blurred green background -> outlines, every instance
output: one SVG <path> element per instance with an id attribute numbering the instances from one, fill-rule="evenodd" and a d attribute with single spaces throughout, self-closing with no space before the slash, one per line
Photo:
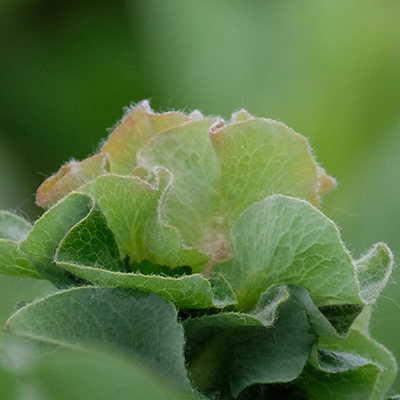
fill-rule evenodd
<path id="1" fill-rule="evenodd" d="M 280 120 L 309 138 L 319 162 L 339 183 L 338 189 L 325 197 L 322 210 L 340 226 L 343 239 L 356 258 L 376 242 L 384 241 L 392 248 L 397 261 L 400 254 L 400 5 L 398 0 L 363 1 L 215 0 L 99 0 L 95 1 L 3 0 L 0 4 L 0 209 L 16 210 L 34 220 L 42 212 L 34 204 L 34 194 L 38 185 L 70 158 L 82 159 L 96 150 L 99 142 L 108 135 L 106 128 L 113 126 L 122 115 L 122 107 L 147 98 L 155 111 L 200 109 L 204 114 L 220 114 L 227 119 L 234 110 L 244 107 L 253 114 Z M 400 358 L 400 291 L 396 283 L 400 277 L 398 268 L 374 311 L 371 326 L 371 334 Z M 31 299 L 49 289 L 44 283 L 0 276 L 0 318 L 2 323 L 17 302 Z M 400 392 L 400 378 L 394 388 Z"/>

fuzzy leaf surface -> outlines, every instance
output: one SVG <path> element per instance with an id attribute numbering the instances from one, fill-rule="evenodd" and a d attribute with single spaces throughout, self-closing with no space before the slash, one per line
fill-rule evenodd
<path id="1" fill-rule="evenodd" d="M 134 290 L 115 288 L 105 288 L 79 287 L 56 293 L 45 298 L 34 302 L 16 312 L 7 322 L 7 330 L 17 335 L 31 339 L 68 348 L 97 347 L 114 350 L 142 359 L 147 367 L 156 371 L 160 374 L 184 385 L 188 384 L 183 355 L 183 331 L 177 320 L 176 310 L 172 305 L 156 295 Z"/>
<path id="2" fill-rule="evenodd" d="M 37 279 L 43 279 L 43 276 L 38 272 L 29 259 L 25 254 L 21 252 L 19 248 L 19 244 L 11 241 L 7 240 L 0 239 L 0 273 L 3 274 L 29 277 Z"/>
<path id="3" fill-rule="evenodd" d="M 283 283 L 300 285 L 306 288 L 317 305 L 352 303 L 362 304 L 353 262 L 342 242 L 337 228 L 334 223 L 306 201 L 281 195 L 272 195 L 248 208 L 241 216 L 233 228 L 232 237 L 235 255 L 232 259 L 216 265 L 214 270 L 224 275 L 233 288 L 237 296 L 240 309 L 251 309 L 256 303 L 259 297 L 270 285 Z"/>
<path id="4" fill-rule="evenodd" d="M 26 239 L 22 242 L 20 247 L 21 251 L 27 255 L 36 269 L 47 279 L 57 286 L 66 286 L 77 283 L 67 275 L 64 270 L 58 268 L 54 262 L 54 257 L 57 249 L 61 241 L 70 229 L 87 215 L 93 207 L 93 200 L 88 196 L 76 193 L 72 193 L 47 211 L 38 219 Z"/>
<path id="5" fill-rule="evenodd" d="M 143 102 L 127 114 L 111 135 L 98 154 L 78 163 L 63 167 L 58 174 L 48 179 L 38 191 L 38 203 L 48 207 L 47 196 L 50 203 L 60 198 L 58 194 L 76 190 L 83 182 L 93 182 L 85 187 L 80 186 L 78 190 L 93 194 L 117 240 L 122 259 L 128 254 L 132 262 L 150 261 L 155 264 L 173 267 L 188 265 L 196 272 L 204 272 L 209 277 L 213 264 L 232 258 L 233 252 L 230 232 L 233 225 L 245 209 L 260 200 L 277 192 L 306 199 L 317 205 L 320 194 L 336 184 L 315 162 L 306 139 L 278 121 L 254 118 L 244 111 L 234 114 L 228 124 L 220 118 L 205 118 L 197 112 L 190 115 L 172 112 L 161 114 L 153 113 L 147 102 Z M 125 177 L 135 181 L 122 196 L 122 200 L 110 199 L 112 186 L 102 179 Z M 100 169 L 91 171 L 102 159 L 105 164 Z M 160 170 L 168 171 L 168 176 L 161 177 Z M 115 210 L 122 210 L 121 215 L 114 215 Z M 99 187 L 106 183 L 107 191 Z"/>
<path id="6" fill-rule="evenodd" d="M 242 314 L 234 313 L 220 314 L 190 319 L 185 322 L 185 332 L 188 339 L 186 350 L 190 373 L 196 387 L 205 393 L 210 392 L 216 386 L 237 397 L 241 391 L 252 384 L 261 383 L 267 383 L 288 382 L 298 377 L 301 373 L 311 350 L 315 337 L 310 332 L 307 316 L 304 307 L 297 297 L 292 295 L 286 287 L 274 287 L 265 293 L 265 304 L 260 305 L 253 314 Z"/>
<path id="7" fill-rule="evenodd" d="M 194 308 L 223 307 L 227 305 L 236 303 L 236 298 L 231 288 L 224 278 L 215 276 L 214 279 L 207 280 L 200 274 L 187 275 L 179 277 L 173 277 L 154 275 L 146 275 L 139 273 L 127 273 L 111 271 L 99 268 L 63 262 L 58 259 L 57 264 L 64 269 L 85 280 L 95 285 L 115 287 L 134 288 L 154 293 L 174 303 L 177 307 L 184 308 Z"/>
<path id="8" fill-rule="evenodd" d="M 384 243 L 377 243 L 365 256 L 355 262 L 358 278 L 360 285 L 360 294 L 366 304 L 374 304 L 380 293 L 385 286 L 392 272 L 394 262 L 392 253 Z"/>
<path id="9" fill-rule="evenodd" d="M 317 167 L 312 157 L 307 140 L 282 123 L 271 120 L 257 118 L 238 123 L 224 126 L 211 135 L 211 139 L 221 165 L 221 186 L 222 196 L 227 207 L 228 218 L 232 223 L 236 221 L 243 211 L 256 202 L 274 193 L 279 193 L 306 199 L 316 205 L 318 204 L 317 189 Z"/>
<path id="10" fill-rule="evenodd" d="M 124 271 L 124 265 L 121 259 L 118 247 L 112 232 L 108 227 L 105 218 L 97 206 L 93 206 L 89 213 L 68 232 L 61 242 L 58 248 L 55 256 L 55 260 L 62 260 L 67 263 L 77 264 L 81 264 L 93 267 L 101 267 L 113 271 Z"/>
<path id="11" fill-rule="evenodd" d="M 0 239 L 10 240 L 15 242 L 19 242 L 25 239 L 29 233 L 32 228 L 31 224 L 23 218 L 15 214 L 5 211 L 0 211 Z"/>
<path id="12" fill-rule="evenodd" d="M 174 225 L 178 229 L 187 245 L 191 247 L 197 246 L 208 253 L 208 248 L 213 244 L 209 241 L 215 241 L 215 234 L 225 235 L 224 226 L 220 226 L 219 222 L 223 222 L 222 218 L 218 221 L 220 194 L 217 187 L 219 175 L 218 161 L 208 131 L 214 121 L 206 119 L 187 124 L 165 132 L 152 139 L 138 156 L 139 164 L 149 170 L 159 166 L 165 168 L 172 173 L 173 180 L 167 193 L 161 210 L 168 224 Z"/>
<path id="13" fill-rule="evenodd" d="M 397 369 L 392 355 L 382 346 L 372 339 L 353 329 L 346 339 L 339 339 L 324 337 L 320 339 L 318 346 L 318 357 L 310 364 L 314 365 L 306 368 L 303 374 L 304 379 L 298 380 L 298 386 L 304 389 L 311 400 L 323 399 L 330 400 L 380 400 L 388 390 L 396 375 Z"/>
<path id="14" fill-rule="evenodd" d="M 171 178 L 170 174 L 165 170 L 157 170 L 156 175 L 157 183 L 153 186 L 137 177 L 125 177 L 113 175 L 103 176 L 88 184 L 83 190 L 93 196 L 105 217 L 107 224 L 113 233 L 119 248 L 121 260 L 128 256 L 131 262 L 140 262 L 147 259 L 154 264 L 175 267 L 189 265 L 194 271 L 203 269 L 208 260 L 207 256 L 195 249 L 183 248 L 180 239 L 180 234 L 175 227 L 166 225 L 161 218 L 158 208 L 160 199 L 169 183 Z"/>

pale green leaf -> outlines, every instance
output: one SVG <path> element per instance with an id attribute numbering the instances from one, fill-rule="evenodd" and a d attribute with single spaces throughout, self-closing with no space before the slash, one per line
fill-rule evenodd
<path id="1" fill-rule="evenodd" d="M 124 177 L 113 175 L 103 176 L 90 183 L 83 189 L 86 193 L 90 193 L 95 199 L 106 219 L 108 225 L 114 235 L 119 248 L 121 260 L 129 257 L 130 262 L 140 262 L 144 260 L 148 260 L 155 264 L 173 267 L 189 265 L 195 272 L 203 269 L 209 258 L 197 250 L 183 247 L 180 235 L 176 228 L 166 225 L 159 212 L 158 207 L 164 192 L 170 181 L 170 174 L 164 170 L 156 170 L 156 185 L 152 186 L 146 182 L 136 177 Z"/>
<path id="2" fill-rule="evenodd" d="M 58 203 L 42 215 L 36 222 L 33 228 L 26 239 L 21 244 L 20 248 L 29 258 L 36 269 L 47 279 L 57 286 L 66 286 L 76 283 L 73 278 L 69 277 L 65 271 L 56 266 L 53 260 L 57 249 L 61 241 L 69 230 L 89 213 L 93 206 L 93 201 L 89 196 L 76 193 L 72 193 L 62 201 Z"/>
<path id="3" fill-rule="evenodd" d="M 153 136 L 161 132 L 191 121 L 190 117 L 178 112 L 173 112 L 157 114 L 152 111 L 147 101 L 143 101 L 135 109 L 127 109 L 127 114 L 113 132 L 108 140 L 101 149 L 101 152 L 110 156 L 110 172 L 122 175 L 130 175 L 137 166 L 137 154 Z"/>
<path id="4" fill-rule="evenodd" d="M 0 211 L 0 239 L 4 239 L 13 241 L 18 242 L 24 240 L 29 233 L 33 226 L 27 221 L 21 217 L 15 214 L 5 211 Z"/>
<path id="5" fill-rule="evenodd" d="M 160 166 L 170 171 L 173 177 L 170 188 L 163 199 L 162 207 L 160 211 L 168 224 L 175 226 L 181 234 L 183 242 L 188 246 L 198 248 L 210 254 L 218 239 L 230 233 L 224 223 L 223 212 L 220 208 L 220 194 L 218 189 L 219 175 L 220 174 L 218 161 L 209 134 L 209 129 L 213 122 L 210 118 L 186 124 L 158 135 L 148 142 L 138 156 L 138 160 L 141 166 L 149 170 Z"/>
<path id="6" fill-rule="evenodd" d="M 304 389 L 311 400 L 317 400 L 321 399 L 332 400 L 380 400 L 389 389 L 396 375 L 397 369 L 393 356 L 382 346 L 375 341 L 356 330 L 352 330 L 346 339 L 340 339 L 321 337 L 318 346 L 318 359 L 312 362 L 313 367 L 309 366 L 304 372 L 302 379 L 298 379 L 298 386 Z"/>
<path id="7" fill-rule="evenodd" d="M 50 177 L 38 188 L 36 198 L 37 204 L 43 207 L 49 207 L 61 200 L 64 197 L 84 184 L 94 179 L 98 176 L 107 173 L 109 168 L 108 161 L 108 155 L 100 153 L 90 157 L 80 162 L 74 160 L 63 166 L 61 168 L 58 172 Z"/>
<path id="8" fill-rule="evenodd" d="M 173 269 L 163 266 L 153 264 L 147 260 L 139 264 L 129 264 L 129 257 L 125 264 L 121 261 L 119 251 L 112 232 L 108 227 L 102 214 L 95 205 L 88 215 L 75 225 L 67 234 L 61 242 L 55 256 L 55 261 L 59 267 L 93 284 L 103 286 L 113 286 L 129 288 L 136 288 L 153 292 L 172 302 L 179 307 L 190 308 L 223 307 L 227 305 L 236 303 L 236 298 L 229 285 L 222 276 L 216 274 L 209 281 L 199 274 L 191 275 L 191 267 L 186 267 Z M 190 275 L 183 275 L 188 271 Z M 140 267 L 135 271 L 136 266 Z"/>
<path id="9" fill-rule="evenodd" d="M 340 239 L 339 231 L 333 222 L 306 201 L 281 195 L 273 195 L 249 207 L 241 216 L 233 228 L 232 237 L 235 253 L 234 258 L 216 265 L 214 270 L 224 275 L 236 293 L 240 309 L 251 309 L 256 303 L 261 293 L 273 284 L 296 284 L 306 288 L 317 305 L 355 303 L 362 304 L 360 297 L 353 261 Z"/>
<path id="10" fill-rule="evenodd" d="M 57 264 L 64 269 L 85 280 L 95 285 L 115 287 L 134 288 L 152 292 L 174 303 L 177 307 L 184 308 L 194 308 L 223 307 L 227 305 L 236 303 L 236 299 L 234 294 L 228 283 L 221 277 L 216 276 L 215 279 L 207 280 L 200 274 L 186 275 L 179 277 L 172 277 L 156 275 L 146 275 L 138 273 L 127 273 L 117 272 L 99 268 L 68 263 L 57 260 Z"/>
<path id="11" fill-rule="evenodd" d="M 79 350 L 82 347 L 97 347 L 119 351 L 124 354 L 138 357 L 143 360 L 144 365 L 160 374 L 183 384 L 188 385 L 183 356 L 183 345 L 184 341 L 182 327 L 178 324 L 176 310 L 172 304 L 155 295 L 135 290 L 116 288 L 103 288 L 81 287 L 59 292 L 29 304 L 18 311 L 7 321 L 6 330 L 17 335 L 42 342 Z"/>
<path id="12" fill-rule="evenodd" d="M 393 261 L 393 255 L 387 246 L 383 243 L 378 243 L 364 256 L 355 262 L 357 274 L 360 286 L 360 294 L 363 300 L 367 304 L 374 304 L 380 293 L 385 286 L 392 272 L 394 262 Z"/>
<path id="13" fill-rule="evenodd" d="M 225 126 L 212 133 L 211 139 L 221 165 L 221 189 L 229 221 L 233 224 L 246 208 L 268 196 L 277 193 L 303 198 L 310 201 L 316 205 L 318 204 L 318 185 L 317 166 L 312 156 L 309 145 L 305 137 L 296 133 L 281 122 L 266 119 L 256 118 Z"/>
<path id="14" fill-rule="evenodd" d="M 39 279 L 43 279 L 43 277 L 35 268 L 32 264 L 29 259 L 25 254 L 21 252 L 19 248 L 19 244 L 11 241 L 7 240 L 0 239 L 0 273 L 3 274 L 21 276 L 29 277 Z"/>

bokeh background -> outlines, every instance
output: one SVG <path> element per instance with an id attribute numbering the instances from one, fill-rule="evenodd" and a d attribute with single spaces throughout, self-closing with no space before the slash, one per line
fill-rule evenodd
<path id="1" fill-rule="evenodd" d="M 391 247 L 399 264 L 400 249 L 400 2 L 396 0 L 338 0 L 334 1 L 244 0 L 72 0 L 65 2 L 50 0 L 1 0 L 0 5 L 0 209 L 14 210 L 34 220 L 42 211 L 34 205 L 34 194 L 38 185 L 70 158 L 81 159 L 96 151 L 99 142 L 122 115 L 122 107 L 147 98 L 155 111 L 200 109 L 204 114 L 219 114 L 228 119 L 234 110 L 244 107 L 253 114 L 280 120 L 308 137 L 320 164 L 339 181 L 338 189 L 326 196 L 322 205 L 322 210 L 340 226 L 343 239 L 356 257 L 364 253 L 375 242 L 384 241 Z M 400 358 L 400 291 L 399 287 L 400 273 L 399 268 L 374 309 L 370 333 Z M 30 300 L 49 289 L 43 282 L 0 276 L 0 319 L 1 325 L 18 302 Z M 399 378 L 394 388 L 400 392 Z"/>

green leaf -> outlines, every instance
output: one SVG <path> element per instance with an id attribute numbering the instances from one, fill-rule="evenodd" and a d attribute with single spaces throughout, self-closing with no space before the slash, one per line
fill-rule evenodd
<path id="1" fill-rule="evenodd" d="M 61 260 L 65 263 L 80 264 L 92 267 L 99 267 L 114 271 L 124 271 L 124 264 L 120 258 L 119 250 L 112 231 L 108 227 L 103 215 L 97 206 L 93 206 L 89 213 L 69 231 L 60 244 L 55 255 L 55 261 Z"/>
<path id="2" fill-rule="evenodd" d="M 126 109 L 127 113 L 120 124 L 115 130 L 102 148 L 101 152 L 110 156 L 110 172 L 122 175 L 131 175 L 133 171 L 137 166 L 137 154 L 153 136 L 161 132 L 191 121 L 191 118 L 179 112 L 173 112 L 157 114 L 152 111 L 147 101 L 143 101 L 135 109 Z"/>
<path id="3" fill-rule="evenodd" d="M 195 308 L 222 307 L 227 305 L 236 303 L 236 298 L 229 285 L 224 278 L 216 275 L 214 279 L 207 280 L 200 274 L 187 275 L 179 277 L 173 277 L 154 275 L 145 275 L 138 273 L 124 273 L 98 268 L 63 262 L 59 258 L 56 263 L 64 269 L 85 280 L 95 285 L 134 288 L 152 292 L 172 302 L 179 308 Z"/>
<path id="4" fill-rule="evenodd" d="M 65 271 L 56 266 L 53 260 L 58 246 L 68 231 L 77 223 L 87 216 L 93 206 L 93 201 L 89 196 L 76 193 L 68 195 L 63 201 L 58 203 L 42 215 L 36 222 L 33 228 L 26 239 L 20 244 L 21 251 L 27 255 L 36 269 L 47 279 L 57 286 L 66 286 L 77 283 L 68 276 Z"/>
<path id="5" fill-rule="evenodd" d="M 117 288 L 105 288 L 79 287 L 56 293 L 45 298 L 34 302 L 16 312 L 7 322 L 6 330 L 23 337 L 68 348 L 77 349 L 88 347 L 96 347 L 120 351 L 127 356 L 139 357 L 148 368 L 181 384 L 188 385 L 188 381 L 183 356 L 183 345 L 184 341 L 182 328 L 177 321 L 176 311 L 173 305 L 155 295 L 133 290 Z"/>
<path id="6" fill-rule="evenodd" d="M 184 247 L 181 243 L 181 238 L 177 229 L 166 224 L 161 218 L 158 207 L 164 192 L 170 183 L 171 176 L 166 170 L 157 170 L 155 174 L 157 183 L 153 186 L 135 176 L 125 177 L 110 175 L 100 177 L 82 189 L 94 197 L 106 219 L 108 225 L 114 235 L 120 251 L 121 260 L 128 256 L 131 262 L 140 262 L 147 259 L 154 264 L 176 267 L 188 265 L 195 271 L 202 271 L 209 258 L 197 250 Z"/>
<path id="7" fill-rule="evenodd" d="M 138 152 L 151 137 L 162 131 L 192 120 L 189 116 L 176 112 L 161 114 L 155 114 L 150 108 L 148 102 L 144 101 L 135 109 L 126 109 L 131 113 L 126 115 L 102 148 L 100 153 L 90 157 L 80 162 L 73 161 L 63 166 L 58 173 L 47 179 L 39 188 L 37 192 L 37 203 L 44 207 L 48 207 L 55 203 L 72 191 L 76 190 L 85 183 L 109 172 L 124 175 L 131 175 L 137 164 L 136 156 Z"/>
<path id="8" fill-rule="evenodd" d="M 11 372 L 0 366 L 0 380 L 1 396 L 5 399 L 10 400 L 14 400 L 18 399 L 18 383 L 15 375 Z"/>
<path id="9" fill-rule="evenodd" d="M 99 153 L 84 160 L 82 162 L 72 161 L 65 165 L 54 175 L 49 178 L 38 188 L 36 198 L 36 203 L 46 208 L 56 203 L 68 194 L 77 189 L 86 183 L 93 180 L 99 175 L 107 173 L 109 168 L 108 161 L 108 155 Z"/>
<path id="10" fill-rule="evenodd" d="M 361 312 L 363 310 L 363 306 L 358 304 L 342 304 L 340 305 L 336 305 L 324 306 L 319 308 L 320 311 L 332 325 L 335 328 L 339 335 L 346 335 L 350 327 L 355 320 Z"/>
<path id="11" fill-rule="evenodd" d="M 19 248 L 19 244 L 11 241 L 7 240 L 0 239 L 0 273 L 10 275 L 22 276 L 29 277 L 37 279 L 43 279 L 43 276 L 37 271 L 28 258 L 25 254 L 21 252 Z"/>
<path id="12" fill-rule="evenodd" d="M 304 288 L 300 286 L 294 285 L 288 285 L 290 291 L 296 295 L 296 296 L 302 303 L 305 308 L 308 318 L 310 326 L 313 332 L 318 336 L 339 336 L 339 333 L 326 317 L 318 308 L 314 303 L 311 298 L 309 292 Z"/>
<path id="13" fill-rule="evenodd" d="M 186 352 L 190 374 L 194 385 L 206 394 L 214 390 L 218 390 L 225 394 L 229 392 L 236 398 L 243 389 L 251 385 L 282 382 L 289 382 L 298 377 L 301 373 L 311 350 L 315 337 L 309 331 L 309 326 L 306 313 L 302 304 L 296 296 L 291 295 L 286 286 L 272 288 L 264 294 L 259 306 L 253 314 L 225 313 L 186 320 L 184 324 L 187 339 Z"/>
<path id="14" fill-rule="evenodd" d="M 229 221 L 233 224 L 246 208 L 268 196 L 277 193 L 288 195 L 305 199 L 316 205 L 318 204 L 318 185 L 317 166 L 311 154 L 310 148 L 306 138 L 296 133 L 281 122 L 259 118 L 251 118 L 240 123 L 230 124 L 212 132 L 211 139 L 221 165 L 221 189 Z"/>
<path id="15" fill-rule="evenodd" d="M 134 363 L 105 354 L 59 354 L 48 356 L 41 361 L 30 374 L 29 377 L 39 389 L 39 393 L 46 393 L 46 400 L 107 400 L 111 399 L 126 400 L 186 400 L 195 399 L 195 394 L 181 390 L 169 382 L 165 382 L 157 375 L 148 371 L 138 362 Z"/>
<path id="16" fill-rule="evenodd" d="M 58 174 L 48 179 L 38 191 L 38 203 L 44 205 L 53 202 L 72 190 L 80 190 L 94 195 L 111 229 L 114 233 L 123 258 L 127 254 L 134 263 L 148 260 L 155 264 L 173 267 L 188 265 L 196 272 L 203 272 L 208 277 L 213 264 L 232 258 L 231 228 L 243 211 L 256 202 L 276 192 L 307 199 L 317 206 L 320 194 L 336 184 L 315 162 L 306 139 L 280 122 L 254 118 L 244 111 L 234 114 L 230 123 L 226 124 L 221 118 L 203 118 L 198 112 L 187 116 L 177 113 L 154 114 L 147 102 L 143 102 L 127 114 L 98 154 L 78 163 L 63 167 Z M 109 183 L 110 179 L 118 179 L 124 177 L 132 181 L 124 192 L 119 188 L 117 197 L 110 191 L 117 182 Z M 83 182 L 90 182 L 100 175 L 97 180 L 82 188 Z M 102 183 L 107 186 L 107 191 L 101 188 Z M 101 159 L 107 165 L 99 164 Z"/>
<path id="17" fill-rule="evenodd" d="M 364 256 L 355 262 L 357 274 L 360 285 L 360 294 L 365 304 L 374 304 L 380 293 L 385 286 L 392 272 L 394 263 L 392 254 L 388 247 L 383 243 L 378 243 Z"/>
<path id="18" fill-rule="evenodd" d="M 19 242 L 25 239 L 29 232 L 32 228 L 32 226 L 29 222 L 15 214 L 5 211 L 0 211 L 0 239 L 10 240 L 15 242 Z"/>
<path id="19" fill-rule="evenodd" d="M 173 176 L 170 187 L 163 201 L 160 211 L 168 224 L 175 226 L 182 236 L 183 243 L 189 247 L 195 247 L 208 254 L 212 254 L 212 250 L 217 239 L 229 235 L 229 230 L 221 216 L 220 201 L 220 194 L 218 190 L 219 168 L 217 158 L 210 139 L 209 129 L 214 121 L 209 119 L 205 119 L 183 125 L 158 135 L 151 140 L 138 155 L 139 164 L 148 170 L 158 167 L 166 168 Z"/>
<path id="20" fill-rule="evenodd" d="M 283 283 L 303 286 L 309 291 L 312 299 L 319 306 L 331 304 L 357 303 L 362 304 L 359 294 L 358 284 L 352 260 L 340 239 L 339 231 L 333 222 L 306 201 L 281 195 L 272 195 L 250 207 L 241 216 L 233 228 L 232 237 L 235 254 L 234 258 L 216 265 L 213 269 L 225 276 L 237 295 L 239 308 L 248 310 L 254 307 L 260 295 L 271 285 Z"/>
<path id="21" fill-rule="evenodd" d="M 223 307 L 227 305 L 236 303 L 236 298 L 229 285 L 222 276 L 216 274 L 209 281 L 199 274 L 168 277 L 163 274 L 163 268 L 146 260 L 146 269 L 150 275 L 145 275 L 139 269 L 138 273 L 124 272 L 131 267 L 121 261 L 119 251 L 112 232 L 108 227 L 101 211 L 96 206 L 91 209 L 88 215 L 75 225 L 67 234 L 61 242 L 55 256 L 55 261 L 59 267 L 83 279 L 96 285 L 135 288 L 153 292 L 175 303 L 178 307 L 189 308 Z"/>
<path id="22" fill-rule="evenodd" d="M 309 366 L 304 372 L 301 379 L 297 380 L 297 385 L 305 390 L 311 400 L 323 399 L 330 400 L 380 400 L 389 389 L 396 375 L 397 369 L 393 356 L 382 346 L 375 341 L 356 330 L 352 330 L 346 339 L 337 339 L 324 337 L 320 339 L 318 346 L 318 358 L 311 363 L 313 367 Z"/>
<path id="23" fill-rule="evenodd" d="M 115 398 L 119 400 L 188 400 L 196 398 L 192 390 L 184 391 L 143 367 L 140 359 L 123 357 L 118 354 L 90 349 L 75 350 L 53 349 L 49 352 L 30 343 L 24 342 L 14 335 L 2 335 L 0 343 L 0 377 L 2 398 L 9 400 L 25 398 L 27 392 L 30 398 L 45 400 L 107 400 Z M 1 364 L 4 359 L 4 369 Z"/>

